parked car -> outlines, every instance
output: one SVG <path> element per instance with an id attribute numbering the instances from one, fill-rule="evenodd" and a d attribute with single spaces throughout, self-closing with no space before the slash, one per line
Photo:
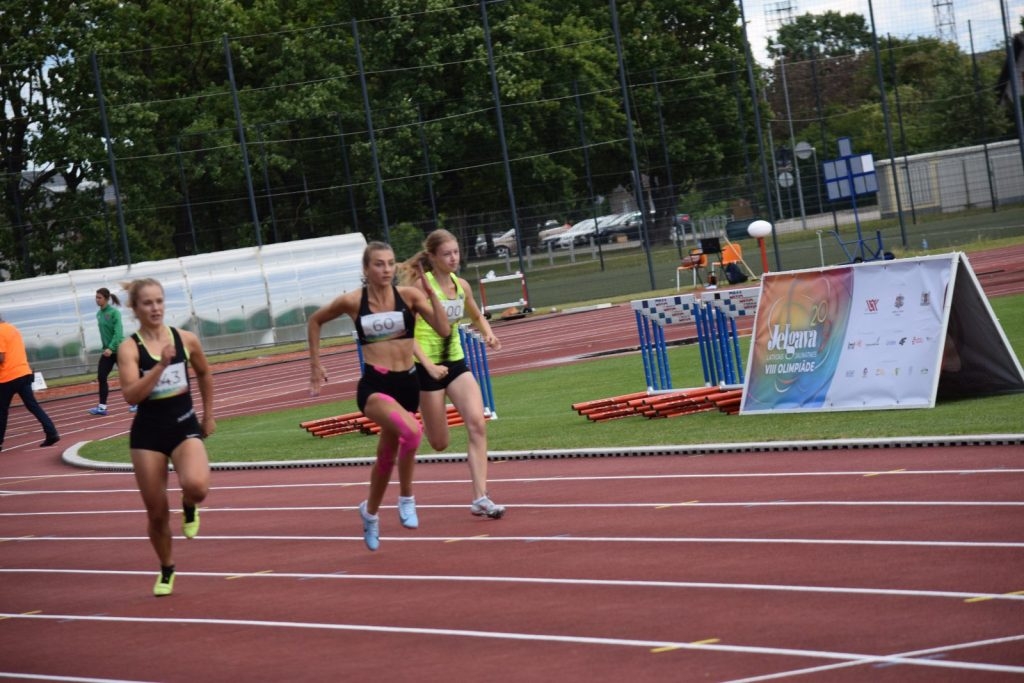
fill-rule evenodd
<path id="1" fill-rule="evenodd" d="M 557 245 L 557 239 L 572 227 L 568 222 L 561 224 L 555 220 L 548 220 L 543 227 L 538 233 L 538 247 L 542 250 L 547 250 L 549 243 L 555 248 Z"/>
<path id="2" fill-rule="evenodd" d="M 571 246 L 581 244 L 585 242 L 588 235 L 593 234 L 595 227 L 595 219 L 594 218 L 584 219 L 576 223 L 568 230 L 562 233 L 557 242 L 558 248 L 568 248 Z"/>
<path id="3" fill-rule="evenodd" d="M 642 225 L 641 215 L 641 211 L 634 211 L 629 214 L 628 219 L 622 230 L 630 239 L 639 239 Z M 650 229 L 655 219 L 655 213 L 654 209 L 650 209 L 648 213 L 648 224 Z"/>
<path id="4" fill-rule="evenodd" d="M 614 242 L 618 236 L 622 235 L 628 238 L 637 238 L 639 235 L 639 221 L 640 211 L 622 213 L 614 217 L 609 221 L 599 223 L 597 233 L 601 239 L 609 243 Z"/>
<path id="5" fill-rule="evenodd" d="M 478 235 L 474 246 L 474 252 L 479 259 L 493 254 L 493 247 L 494 241 L 499 239 L 505 233 L 501 232 L 494 232 L 490 234 L 490 245 L 488 245 L 488 235 L 484 234 Z"/>
<path id="6" fill-rule="evenodd" d="M 479 235 L 475 247 L 476 257 L 483 258 L 490 255 L 494 255 L 503 258 L 508 256 L 517 254 L 517 246 L 515 233 L 515 229 L 511 229 L 503 233 L 492 233 L 491 238 L 492 247 L 488 249 L 487 239 L 486 235 Z"/>
<path id="7" fill-rule="evenodd" d="M 669 236 L 673 243 L 685 240 L 685 235 L 693 233 L 693 225 L 689 214 L 679 213 L 674 217 Z M 639 239 L 641 224 L 641 215 L 639 211 L 630 212 L 624 222 L 616 226 L 615 230 L 616 234 L 626 234 L 629 239 Z M 649 219 L 649 227 L 653 228 L 655 217 L 652 209 Z"/>
<path id="8" fill-rule="evenodd" d="M 567 231 L 561 235 L 558 242 L 558 246 L 562 248 L 567 248 L 573 245 L 582 245 L 588 243 L 592 236 L 597 236 L 598 225 L 607 225 L 614 219 L 618 218 L 619 214 L 610 214 L 612 215 L 601 216 L 595 219 L 591 218 L 582 220 L 575 224 Z"/>

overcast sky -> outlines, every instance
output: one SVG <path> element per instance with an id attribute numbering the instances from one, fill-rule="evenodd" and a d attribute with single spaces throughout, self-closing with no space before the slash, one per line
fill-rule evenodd
<path id="1" fill-rule="evenodd" d="M 871 7 L 868 0 L 740 0 L 748 23 L 748 36 L 755 58 L 762 63 L 766 60 L 766 40 L 769 31 L 777 27 L 778 18 L 788 13 L 779 13 L 780 8 L 791 8 L 789 15 L 794 18 L 806 13 L 819 14 L 831 10 L 846 14 L 856 13 L 864 16 L 870 30 Z M 1003 36 L 1000 2 L 1006 2 L 1012 32 L 1022 31 L 1020 18 L 1024 15 L 1024 0 L 952 0 L 952 11 L 957 39 L 964 52 L 969 51 L 972 33 L 975 50 L 981 51 L 992 49 L 1001 43 Z M 936 0 L 872 0 L 877 32 L 880 38 L 888 34 L 897 37 L 937 36 L 934 5 Z M 774 17 L 775 26 L 768 26 Z M 942 0 L 943 7 L 947 7 L 946 0 Z"/>

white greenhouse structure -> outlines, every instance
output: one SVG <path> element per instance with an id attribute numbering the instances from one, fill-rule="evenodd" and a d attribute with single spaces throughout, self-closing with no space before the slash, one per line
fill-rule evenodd
<path id="1" fill-rule="evenodd" d="M 208 354 L 306 340 L 307 315 L 342 293 L 362 286 L 362 254 L 367 242 L 362 234 L 356 233 L 267 245 L 101 269 L 81 270 L 63 274 L 0 283 L 0 316 L 21 330 L 33 370 L 54 377 L 86 373 L 95 368 L 101 348 L 96 316 L 95 291 L 104 286 L 120 298 L 126 337 L 137 328 L 123 285 L 132 280 L 153 277 L 165 287 L 166 323 L 198 334 Z M 351 333 L 352 321 L 344 317 L 325 326 L 323 336 L 338 336 Z"/>

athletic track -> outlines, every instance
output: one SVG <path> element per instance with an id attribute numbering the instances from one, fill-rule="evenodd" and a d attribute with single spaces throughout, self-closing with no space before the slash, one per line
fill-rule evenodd
<path id="1" fill-rule="evenodd" d="M 127 430 L 130 415 L 121 409 L 102 419 L 84 413 L 96 398 L 94 385 L 39 393 L 64 438 L 58 447 L 41 449 L 38 423 L 15 405 L 0 460 L 0 679 L 89 681 L 561 681 L 1024 681 L 1024 420 L 1006 431 L 1016 436 L 911 444 L 834 444 L 765 450 L 726 446 L 712 454 L 602 457 L 571 453 L 524 457 L 505 453 L 490 466 L 491 490 L 510 510 L 502 521 L 474 519 L 468 512 L 468 470 L 460 458 L 420 464 L 416 473 L 421 529 L 409 531 L 398 525 L 391 493 L 382 510 L 382 548 L 374 554 L 364 548 L 355 507 L 366 495 L 367 466 L 216 470 L 197 540 L 174 539 L 178 574 L 173 597 L 152 598 L 156 559 L 145 536 L 145 515 L 130 472 L 67 466 L 60 449 Z M 490 356 L 494 374 L 569 362 L 635 346 L 635 326 L 628 304 L 495 324 L 505 349 Z M 218 418 L 308 404 L 305 357 L 216 367 Z M 1024 291 L 1024 247 L 972 255 L 971 263 L 989 297 Z M 324 403 L 351 394 L 357 369 L 353 352 L 331 352 Z M 693 333 L 671 327 L 670 341 Z"/>

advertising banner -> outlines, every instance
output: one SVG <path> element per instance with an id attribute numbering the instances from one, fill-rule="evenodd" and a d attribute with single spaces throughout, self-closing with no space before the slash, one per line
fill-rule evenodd
<path id="1" fill-rule="evenodd" d="M 943 359 L 951 297 L 945 294 L 955 283 L 959 254 L 865 263 L 821 269 L 765 274 L 750 352 L 741 413 L 933 407 Z"/>

